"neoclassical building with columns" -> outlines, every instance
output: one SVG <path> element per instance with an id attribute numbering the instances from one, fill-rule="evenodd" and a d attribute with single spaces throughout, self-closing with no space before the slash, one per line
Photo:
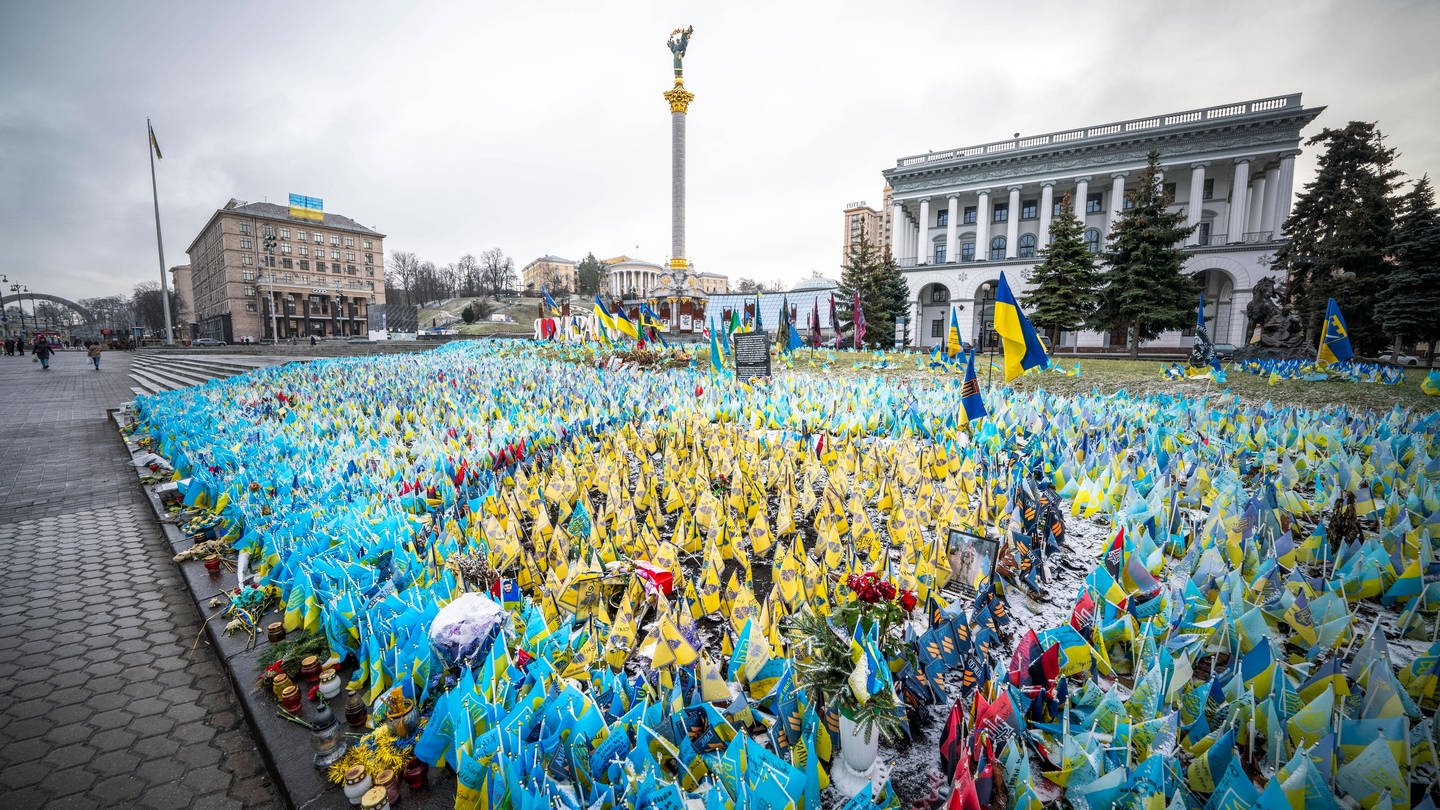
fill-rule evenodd
<path id="1" fill-rule="evenodd" d="M 1149 150 L 1159 151 L 1165 189 L 1196 230 L 1186 242 L 1187 269 L 1195 275 L 1206 299 L 1206 316 L 1216 343 L 1245 343 L 1245 309 L 1256 281 L 1275 274 L 1268 263 L 1283 240 L 1282 225 L 1290 210 L 1301 131 L 1325 109 L 1303 106 L 1298 93 L 1096 125 L 901 158 L 883 174 L 892 192 L 890 247 L 908 282 L 910 297 L 909 344 L 929 348 L 942 343 L 951 308 L 958 309 L 965 339 L 985 348 L 994 345 L 993 306 L 996 283 L 1002 270 L 1021 299 L 1062 199 L 1068 194 L 1091 250 L 1099 252 L 1125 204 L 1126 187 L 1144 168 Z M 1124 334 L 1064 333 L 1057 348 L 1098 351 L 1124 346 Z M 1145 344 L 1149 350 L 1189 349 L 1189 333 L 1171 332 Z"/>

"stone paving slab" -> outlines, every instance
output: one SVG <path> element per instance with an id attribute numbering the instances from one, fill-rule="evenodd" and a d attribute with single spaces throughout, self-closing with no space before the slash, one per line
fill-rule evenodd
<path id="1" fill-rule="evenodd" d="M 107 351 L 97 373 L 81 353 L 60 352 L 45 373 L 27 358 L 0 358 L 0 573 L 0 762 L 0 803 L 4 808 L 185 807 L 271 808 L 282 804 L 246 725 L 228 677 L 200 632 L 200 617 L 170 557 L 173 553 L 142 493 L 106 410 L 128 399 L 129 354 Z"/>

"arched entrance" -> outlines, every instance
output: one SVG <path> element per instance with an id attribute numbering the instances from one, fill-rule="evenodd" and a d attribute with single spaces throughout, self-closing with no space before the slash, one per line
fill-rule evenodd
<path id="1" fill-rule="evenodd" d="M 998 336 L 994 330 L 994 309 L 997 285 L 997 281 L 986 281 L 976 291 L 974 302 L 974 314 L 971 339 L 979 353 L 991 351 L 998 347 Z"/>
<path id="2" fill-rule="evenodd" d="M 64 335 L 87 334 L 97 322 L 95 314 L 88 309 L 71 300 L 50 294 L 24 291 L 9 295 L 0 294 L 0 313 L 4 314 L 0 322 L 0 331 L 6 336 L 30 335 L 39 330 L 59 332 Z M 20 285 L 12 285 L 13 290 Z"/>
<path id="3" fill-rule="evenodd" d="M 1210 336 L 1215 343 L 1239 345 L 1243 342 L 1236 330 L 1244 326 L 1236 323 L 1233 312 L 1234 278 L 1228 271 L 1216 268 L 1208 268 L 1195 274 L 1194 277 L 1203 297 L 1206 322 Z"/>
<path id="4" fill-rule="evenodd" d="M 931 283 L 921 287 L 919 300 L 920 316 L 914 344 L 926 348 L 944 344 L 945 339 L 945 329 L 948 324 L 951 305 L 951 293 L 946 285 L 939 283 Z"/>

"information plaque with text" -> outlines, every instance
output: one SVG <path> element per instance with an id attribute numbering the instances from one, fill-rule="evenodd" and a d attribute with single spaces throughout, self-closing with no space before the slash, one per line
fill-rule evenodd
<path id="1" fill-rule="evenodd" d="M 762 331 L 737 333 L 732 336 L 736 378 L 740 381 L 746 381 L 753 377 L 767 377 L 771 375 L 771 358 L 769 348 L 769 333 Z"/>

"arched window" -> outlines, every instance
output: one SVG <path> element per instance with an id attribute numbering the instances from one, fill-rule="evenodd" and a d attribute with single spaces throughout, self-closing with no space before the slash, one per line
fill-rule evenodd
<path id="1" fill-rule="evenodd" d="M 942 304 L 949 302 L 949 292 L 948 288 L 942 285 L 934 285 L 931 287 L 930 302 L 936 304 Z"/>
<path id="2" fill-rule="evenodd" d="M 1024 234 L 1019 238 L 1017 255 L 1021 258 L 1030 258 L 1034 257 L 1036 253 L 1037 237 L 1033 234 Z"/>
<path id="3" fill-rule="evenodd" d="M 1100 250 L 1100 234 L 1099 229 L 1091 228 L 1084 231 L 1084 242 L 1091 253 L 1098 253 Z"/>
<path id="4" fill-rule="evenodd" d="M 1004 235 L 992 238 L 990 245 L 990 260 L 1000 260 L 1005 258 L 1007 241 Z"/>

